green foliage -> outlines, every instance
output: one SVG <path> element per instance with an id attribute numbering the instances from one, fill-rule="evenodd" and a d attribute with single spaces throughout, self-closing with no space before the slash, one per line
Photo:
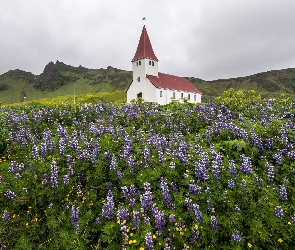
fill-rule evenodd
<path id="1" fill-rule="evenodd" d="M 246 109 L 251 109 L 251 106 L 256 105 L 262 101 L 261 96 L 258 94 L 253 90 L 235 91 L 232 87 L 228 90 L 223 92 L 221 96 L 217 97 L 214 99 L 214 103 L 219 104 L 217 105 L 223 104 L 227 107 L 233 110 L 235 110 L 239 112 Z"/>

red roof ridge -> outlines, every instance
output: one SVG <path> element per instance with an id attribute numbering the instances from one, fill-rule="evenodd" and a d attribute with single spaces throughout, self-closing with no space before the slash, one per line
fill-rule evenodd
<path id="1" fill-rule="evenodd" d="M 142 31 L 138 45 L 134 58 L 133 57 L 132 62 L 143 58 L 148 58 L 152 60 L 158 61 L 158 60 L 154 52 L 148 35 L 144 24 Z"/>

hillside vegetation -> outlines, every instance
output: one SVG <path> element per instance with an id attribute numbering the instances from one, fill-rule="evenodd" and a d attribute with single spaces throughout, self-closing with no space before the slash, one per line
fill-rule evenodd
<path id="1" fill-rule="evenodd" d="M 46 65 L 43 72 L 39 75 L 35 75 L 30 72 L 17 69 L 8 71 L 0 76 L 0 103 L 7 104 L 27 101 L 31 101 L 43 98 L 50 98 L 60 96 L 70 96 L 84 94 L 103 92 L 121 91 L 126 90 L 132 79 L 132 72 L 118 69 L 109 66 L 105 69 L 89 69 L 81 66 L 77 67 L 67 65 L 62 62 L 56 61 L 56 63 L 50 62 Z M 198 78 L 191 77 L 187 77 L 203 94 L 203 100 L 207 100 L 219 96 L 222 92 L 231 88 L 238 90 L 253 90 L 258 93 L 264 98 L 275 98 L 283 94 L 291 97 L 295 97 L 295 68 L 276 70 L 255 74 L 250 76 L 210 81 L 206 81 Z"/>

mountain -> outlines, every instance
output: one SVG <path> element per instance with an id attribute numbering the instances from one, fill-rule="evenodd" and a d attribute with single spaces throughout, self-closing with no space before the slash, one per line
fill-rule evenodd
<path id="1" fill-rule="evenodd" d="M 109 66 L 105 69 L 89 69 L 82 66 L 76 67 L 65 64 L 62 62 L 56 61 L 55 63 L 49 62 L 45 67 L 43 72 L 39 75 L 35 75 L 30 72 L 17 69 L 8 71 L 0 76 L 0 103 L 7 104 L 43 98 L 49 98 L 59 96 L 102 92 L 108 92 L 127 89 L 128 85 L 132 80 L 132 72 L 118 69 Z M 290 69 L 275 70 L 259 73 L 244 77 L 206 81 L 198 78 L 190 77 L 185 77 L 189 80 L 202 92 L 205 100 L 218 96 L 225 90 L 230 88 L 247 90 L 252 89 L 266 98 L 274 98 L 282 94 L 293 97 L 295 97 L 295 68 L 288 68 Z"/>

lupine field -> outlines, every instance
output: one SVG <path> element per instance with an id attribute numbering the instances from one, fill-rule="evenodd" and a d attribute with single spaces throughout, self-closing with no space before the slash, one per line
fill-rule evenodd
<path id="1" fill-rule="evenodd" d="M 247 103 L 230 101 L 196 105 L 175 103 L 165 106 L 139 102 L 117 105 L 107 103 L 83 104 L 65 104 L 46 106 L 30 106 L 0 107 L 1 124 L 0 145 L 0 249 L 166 249 L 295 249 L 295 148 L 295 103 L 286 97 L 275 100 L 251 100 Z"/>

